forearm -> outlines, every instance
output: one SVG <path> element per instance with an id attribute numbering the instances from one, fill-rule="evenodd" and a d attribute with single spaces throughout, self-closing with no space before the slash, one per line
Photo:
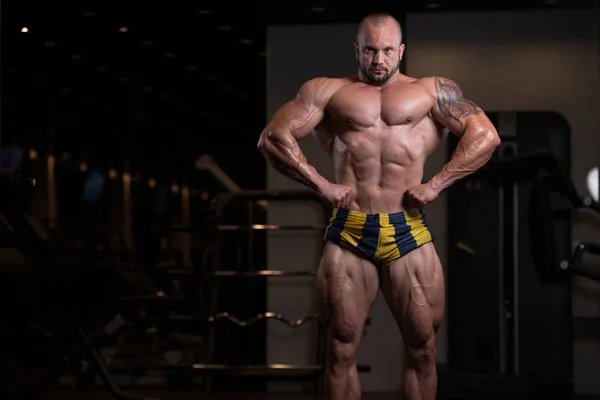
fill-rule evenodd
<path id="1" fill-rule="evenodd" d="M 478 130 L 473 129 L 465 132 L 461 138 L 449 162 L 445 164 L 441 171 L 432 178 L 429 183 L 433 188 L 439 192 L 444 190 L 459 180 L 475 172 L 485 165 L 490 159 L 496 147 L 499 145 L 500 141 L 496 132 L 491 130 Z"/>
<path id="2" fill-rule="evenodd" d="M 315 168 L 309 164 L 296 140 L 290 135 L 277 134 L 271 132 L 262 136 L 258 146 L 268 162 L 272 167 L 285 176 L 295 181 L 300 183 L 317 192 L 322 190 L 331 183 L 317 172 Z"/>

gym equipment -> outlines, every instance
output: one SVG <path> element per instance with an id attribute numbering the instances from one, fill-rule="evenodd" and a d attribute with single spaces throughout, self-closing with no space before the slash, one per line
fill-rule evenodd
<path id="1" fill-rule="evenodd" d="M 550 173 L 534 181 L 529 198 L 529 215 L 528 220 L 530 249 L 537 276 L 544 285 L 570 284 L 570 275 L 577 275 L 600 282 L 600 263 L 596 269 L 585 268 L 582 261 L 586 254 L 600 256 L 600 244 L 585 242 L 578 243 L 572 251 L 561 247 L 557 232 L 562 228 L 556 225 L 569 221 L 573 212 L 582 209 L 587 209 L 600 213 L 600 205 L 588 196 L 579 196 L 571 180 L 562 175 L 556 158 L 548 152 L 536 152 L 529 155 L 507 158 L 484 169 L 479 176 L 480 181 L 500 182 L 503 175 L 511 175 L 517 169 L 527 176 L 532 169 L 541 168 Z M 529 398 L 534 395 L 546 398 L 569 398 L 570 394 L 564 387 L 558 395 L 555 386 L 545 378 L 531 377 L 524 378 L 518 374 L 506 375 L 477 373 L 473 371 L 459 371 L 440 364 L 440 385 L 443 389 L 443 399 L 464 396 L 466 386 L 473 393 L 486 395 L 478 398 L 507 398 Z M 573 335 L 600 335 L 600 320 L 596 318 L 588 318 L 578 317 L 573 320 Z M 545 322 L 539 321 L 540 329 L 533 334 L 545 335 L 547 331 L 541 328 Z"/>
<path id="2" fill-rule="evenodd" d="M 208 306 L 204 311 L 208 317 L 199 318 L 204 322 L 206 341 L 206 359 L 189 367 L 204 374 L 207 391 L 212 392 L 215 379 L 223 375 L 228 375 L 227 388 L 237 385 L 232 377 L 313 381 L 316 393 L 323 393 L 323 374 L 325 366 L 325 337 L 316 315 L 310 314 L 300 319 L 292 320 L 274 312 L 264 312 L 266 291 L 266 278 L 282 279 L 301 276 L 314 277 L 314 271 L 291 271 L 256 269 L 256 266 L 266 263 L 265 255 L 258 249 L 266 247 L 264 233 L 275 230 L 298 231 L 307 230 L 322 231 L 326 227 L 331 210 L 312 192 L 285 191 L 281 192 L 255 191 L 238 191 L 219 195 L 213 203 L 214 217 L 209 226 L 196 228 L 190 227 L 173 227 L 174 232 L 212 232 L 214 239 L 209 260 L 202 268 L 193 271 L 171 270 L 171 274 L 197 278 L 204 283 L 205 301 Z M 265 358 L 266 327 L 263 321 L 273 318 L 291 328 L 297 328 L 311 321 L 317 322 L 316 365 L 267 364 Z M 323 224 L 291 225 L 264 224 L 265 202 L 292 202 L 315 203 L 323 212 Z M 370 366 L 361 365 L 358 372 L 370 372 Z M 236 315 L 256 315 L 248 320 L 241 320 Z M 244 218 L 246 223 L 236 223 Z"/>
<path id="3" fill-rule="evenodd" d="M 25 308 L 23 303 L 13 298 L 4 298 L 2 304 L 12 308 L 13 314 L 2 313 L 12 318 L 5 319 L 2 330 L 2 340 L 16 344 L 3 351 L 0 361 L 3 377 L 0 387 L 0 398 L 29 399 L 56 385 L 61 376 L 72 373 L 76 376 L 80 375 L 82 363 L 93 367 L 100 376 L 114 398 L 122 400 L 154 400 L 149 397 L 142 397 L 124 393 L 115 383 L 97 349 L 104 341 L 117 333 L 125 323 L 122 316 L 118 315 L 92 333 L 86 333 L 84 327 L 62 326 L 62 318 L 52 326 L 53 316 L 47 313 L 48 298 L 42 296 L 61 296 L 61 289 L 54 287 L 51 279 L 57 262 L 52 253 L 52 244 L 47 234 L 33 222 L 28 213 L 31 190 L 36 183 L 33 179 L 25 177 L 16 168 L 0 168 L 0 212 L 2 216 L 2 228 L 0 232 L 0 245 L 22 255 L 19 261 L 17 256 L 14 261 L 3 260 L 3 284 L 20 285 L 27 290 L 22 295 L 30 301 Z M 4 296 L 10 293 L 3 291 Z"/>
<path id="4" fill-rule="evenodd" d="M 591 196 L 579 196 L 572 182 L 561 173 L 545 177 L 534 183 L 534 187 L 530 199 L 531 209 L 535 211 L 530 214 L 530 225 L 537 227 L 536 232 L 531 234 L 532 254 L 539 277 L 546 284 L 561 284 L 561 282 L 571 283 L 571 276 L 578 276 L 600 282 L 600 243 L 582 241 L 576 244 L 573 249 L 558 246 L 557 231 L 564 222 L 575 212 L 583 212 L 597 218 L 600 222 L 600 203 L 596 202 Z M 573 317 L 573 338 L 591 337 L 596 338 L 600 337 L 600 318 L 588 317 Z"/>
<path id="5" fill-rule="evenodd" d="M 505 112 L 489 114 L 502 139 L 491 160 L 484 168 L 448 189 L 448 292 L 449 366 L 441 366 L 440 381 L 441 394 L 450 389 L 482 399 L 519 397 L 525 393 L 533 397 L 540 393 L 548 393 L 547 399 L 568 399 L 572 392 L 572 342 L 571 287 L 566 279 L 548 285 L 540 276 L 540 265 L 533 250 L 537 245 L 544 226 L 531 221 L 537 210 L 531 206 L 532 197 L 536 195 L 536 183 L 548 176 L 570 175 L 570 133 L 568 124 L 562 116 L 553 112 Z M 555 225 L 554 246 L 560 254 L 571 249 L 571 219 L 567 216 Z M 450 135 L 447 157 L 451 156 L 459 140 Z M 491 380 L 503 383 L 501 391 L 487 384 Z M 459 379 L 462 374 L 470 374 L 472 379 Z M 542 329 L 547 324 L 553 329 Z"/>
<path id="6" fill-rule="evenodd" d="M 580 242 L 573 251 L 559 247 L 557 237 L 557 224 L 569 218 L 574 211 L 588 209 L 600 214 L 600 203 L 595 202 L 591 196 L 580 197 L 570 179 L 566 178 L 563 174 L 558 173 L 540 179 L 535 182 L 530 196 L 530 227 L 535 228 L 530 231 L 530 239 L 532 246 L 533 258 L 540 278 L 546 283 L 559 282 L 568 278 L 568 274 L 580 275 L 600 282 L 600 271 L 588 271 L 582 265 L 582 259 L 587 254 L 600 255 L 600 244 Z M 547 155 L 547 159 L 552 160 L 552 155 Z"/>

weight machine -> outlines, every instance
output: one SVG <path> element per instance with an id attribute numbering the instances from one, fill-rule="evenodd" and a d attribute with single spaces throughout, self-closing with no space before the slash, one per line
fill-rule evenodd
<path id="1" fill-rule="evenodd" d="M 577 275 L 600 282 L 600 264 L 595 268 L 586 266 L 585 257 L 600 256 L 600 244 L 583 241 L 572 247 L 569 230 L 574 212 L 587 210 L 599 216 L 600 205 L 589 196 L 580 196 L 569 178 L 565 175 L 558 159 L 548 151 L 535 151 L 527 154 L 513 155 L 496 159 L 473 175 L 465 185 L 476 185 L 481 188 L 520 187 L 523 193 L 520 205 L 521 215 L 517 221 L 519 229 L 525 232 L 525 243 L 519 243 L 521 251 L 516 255 L 523 265 L 511 276 L 514 280 L 505 283 L 510 289 L 504 303 L 498 305 L 503 311 L 501 318 L 507 320 L 506 326 L 516 327 L 504 332 L 503 338 L 508 338 L 507 342 L 500 341 L 499 350 L 508 352 L 516 348 L 515 354 L 510 354 L 519 368 L 514 370 L 507 365 L 505 371 L 486 369 L 484 365 L 477 368 L 472 361 L 461 361 L 467 366 L 439 365 L 440 393 L 442 399 L 469 398 L 481 399 L 542 397 L 549 399 L 568 399 L 572 394 L 572 377 L 564 371 L 572 361 L 565 358 L 566 364 L 553 366 L 535 359 L 549 339 L 532 343 L 533 337 L 551 336 L 555 347 L 545 349 L 551 359 L 554 350 L 561 361 L 569 353 L 573 336 L 579 334 L 600 335 L 600 320 L 596 318 L 573 318 L 570 313 L 570 281 L 572 276 Z M 475 251 L 464 245 L 454 250 L 468 266 L 471 262 L 480 269 L 490 267 L 485 261 L 489 253 L 478 247 Z M 517 314 L 522 311 L 534 318 L 537 329 L 518 328 Z M 548 309 L 542 313 L 540 300 L 536 296 L 553 297 L 556 304 L 544 304 Z M 471 351 L 482 345 L 476 341 L 480 336 L 469 339 L 471 349 L 455 348 L 454 351 Z M 556 315 L 551 333 L 545 330 L 546 319 L 551 314 Z M 471 194 L 473 201 L 481 201 L 487 194 Z M 492 226 L 480 220 L 479 231 Z M 568 313 L 569 319 L 562 320 L 562 308 Z M 497 315 L 486 307 L 480 313 Z M 474 227 L 467 227 L 463 232 L 470 232 Z M 481 274 L 492 275 L 488 269 Z M 518 297 L 521 304 L 511 300 Z M 564 323 L 558 327 L 555 322 Z M 526 287 L 519 280 L 526 282 Z"/>
<path id="2" fill-rule="evenodd" d="M 572 252 L 561 252 L 557 244 L 556 231 L 556 223 L 570 219 L 572 213 L 581 210 L 590 210 L 600 216 L 600 203 L 594 201 L 591 196 L 580 196 L 574 186 L 572 181 L 559 172 L 559 168 L 554 157 L 549 154 L 540 154 L 536 157 L 553 172 L 552 174 L 535 181 L 530 200 L 530 225 L 538 228 L 531 231 L 531 242 L 536 245 L 532 249 L 535 254 L 534 259 L 540 278 L 546 282 L 559 281 L 568 278 L 568 274 L 579 275 L 600 282 L 600 271 L 591 271 L 582 264 L 586 255 L 595 255 L 600 256 L 600 243 L 595 243 L 584 241 L 577 244 Z"/>

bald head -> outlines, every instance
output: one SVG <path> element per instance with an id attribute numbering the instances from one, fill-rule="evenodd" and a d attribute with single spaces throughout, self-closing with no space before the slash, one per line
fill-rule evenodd
<path id="1" fill-rule="evenodd" d="M 365 17 L 358 25 L 356 40 L 354 47 L 359 69 L 359 75 L 361 80 L 376 85 L 383 85 L 400 72 L 400 64 L 404 51 L 405 46 L 402 42 L 402 32 L 400 24 L 393 16 L 385 13 L 375 13 Z"/>
<path id="2" fill-rule="evenodd" d="M 371 34 L 384 30 L 390 33 L 395 32 L 398 36 L 400 44 L 402 41 L 402 31 L 400 23 L 391 15 L 386 13 L 375 13 L 366 16 L 359 22 L 356 37 L 356 42 L 359 43 L 364 42 L 366 36 L 371 36 Z"/>

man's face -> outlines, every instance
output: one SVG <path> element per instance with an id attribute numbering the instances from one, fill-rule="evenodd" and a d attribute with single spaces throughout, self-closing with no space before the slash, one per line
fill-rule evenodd
<path id="1" fill-rule="evenodd" d="M 394 22 L 391 20 L 384 25 L 378 26 L 368 23 L 364 25 L 358 36 L 358 41 L 355 45 L 355 51 L 359 66 L 365 78 L 371 83 L 377 85 L 381 85 L 386 82 L 398 72 L 405 46 L 401 42 L 401 34 L 398 28 Z"/>

